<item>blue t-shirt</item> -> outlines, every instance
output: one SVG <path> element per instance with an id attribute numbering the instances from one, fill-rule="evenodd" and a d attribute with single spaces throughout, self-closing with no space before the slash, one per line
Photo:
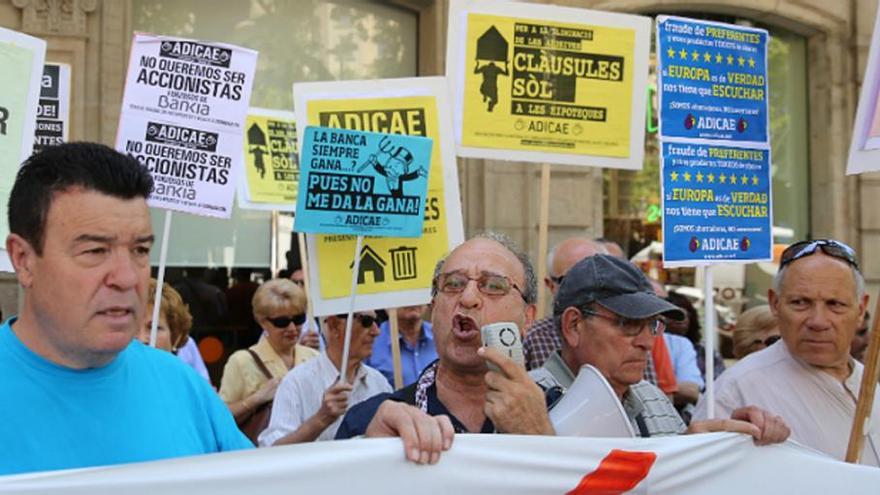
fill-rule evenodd
<path id="1" fill-rule="evenodd" d="M 228 409 L 204 379 L 171 353 L 150 348 L 135 340 L 106 366 L 84 370 L 75 370 L 52 363 L 34 353 L 21 342 L 10 327 L 11 319 L 0 326 L 0 447 L 0 474 L 7 474 L 128 463 L 249 448 L 253 446 L 238 429 Z"/>
<path id="2" fill-rule="evenodd" d="M 416 381 L 424 368 L 438 358 L 434 341 L 431 325 L 427 322 L 422 322 L 422 330 L 419 340 L 415 346 L 409 344 L 403 336 L 399 336 L 403 382 L 403 386 L 408 385 Z M 390 324 L 386 320 L 380 327 L 380 334 L 374 342 L 371 356 L 364 363 L 379 370 L 393 387 L 393 359 L 391 349 Z"/>

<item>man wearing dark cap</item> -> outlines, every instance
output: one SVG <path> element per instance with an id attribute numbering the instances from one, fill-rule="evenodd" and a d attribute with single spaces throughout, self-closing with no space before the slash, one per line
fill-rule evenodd
<path id="1" fill-rule="evenodd" d="M 660 389 L 642 380 L 645 365 L 656 335 L 664 329 L 664 318 L 683 319 L 684 315 L 680 309 L 655 295 L 648 279 L 632 263 L 607 255 L 600 254 L 580 261 L 568 271 L 554 301 L 554 318 L 562 336 L 563 346 L 545 362 L 543 367 L 530 374 L 544 389 L 559 385 L 564 389 L 570 387 L 582 365 L 591 364 L 602 373 L 620 400 L 635 430 L 643 437 L 715 431 L 730 431 L 751 434 L 759 444 L 785 441 L 789 430 L 782 420 L 751 407 L 735 410 L 729 420 L 710 420 L 693 423 L 686 427 L 672 404 Z"/>

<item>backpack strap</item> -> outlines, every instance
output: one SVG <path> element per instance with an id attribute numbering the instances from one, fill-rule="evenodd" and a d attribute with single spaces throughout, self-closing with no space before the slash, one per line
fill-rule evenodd
<path id="1" fill-rule="evenodd" d="M 246 349 L 250 353 L 261 372 L 265 375 L 268 380 L 274 378 L 273 376 L 256 352 L 251 349 Z"/>

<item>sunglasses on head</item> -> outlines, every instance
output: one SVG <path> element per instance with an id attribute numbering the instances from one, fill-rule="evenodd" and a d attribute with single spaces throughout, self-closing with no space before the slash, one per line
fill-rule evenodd
<path id="1" fill-rule="evenodd" d="M 353 316 L 356 320 L 360 322 L 361 326 L 365 328 L 369 328 L 376 324 L 378 320 L 375 316 L 366 314 L 354 314 Z M 338 314 L 337 317 L 343 320 L 347 318 L 347 314 Z"/>
<path id="2" fill-rule="evenodd" d="M 780 269 L 796 260 L 816 253 L 817 250 L 821 250 L 825 254 L 846 262 L 859 271 L 859 267 L 855 251 L 849 246 L 842 242 L 831 239 L 818 239 L 809 241 L 801 241 L 793 244 L 784 250 L 780 259 Z"/>
<path id="3" fill-rule="evenodd" d="M 273 318 L 266 318 L 270 323 L 277 328 L 285 328 L 292 323 L 298 326 L 303 324 L 306 320 L 306 316 L 303 312 L 303 314 L 299 314 L 290 316 L 285 316 Z"/>

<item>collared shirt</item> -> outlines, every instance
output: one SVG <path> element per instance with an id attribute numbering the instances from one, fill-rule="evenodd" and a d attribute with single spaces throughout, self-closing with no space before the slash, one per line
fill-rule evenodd
<path id="1" fill-rule="evenodd" d="M 245 350 L 238 350 L 230 356 L 224 368 L 219 394 L 224 401 L 228 403 L 236 402 L 252 395 L 268 380 L 255 361 L 250 353 Z M 283 359 L 274 349 L 264 335 L 257 343 L 250 347 L 261 359 L 273 377 L 281 378 L 285 376 L 289 371 Z M 296 345 L 294 353 L 294 368 L 318 356 L 318 352 L 305 346 Z"/>
<path id="2" fill-rule="evenodd" d="M 526 366 L 527 371 L 541 368 L 549 357 L 562 347 L 560 332 L 556 330 L 553 316 L 535 321 L 528 331 L 523 341 Z M 655 364 L 652 355 L 648 354 L 643 378 L 651 384 L 657 385 L 657 375 L 655 371 Z"/>
<path id="3" fill-rule="evenodd" d="M 318 412 L 322 403 L 324 392 L 339 379 L 340 372 L 325 353 L 290 371 L 281 382 L 276 393 L 269 424 L 258 438 L 260 446 L 269 446 L 279 439 L 295 431 L 307 420 Z M 348 409 L 377 394 L 391 392 L 392 389 L 381 373 L 361 363 L 352 383 L 353 388 L 349 396 Z M 318 436 L 317 440 L 332 440 L 342 420 L 341 415 Z"/>
<path id="4" fill-rule="evenodd" d="M 416 382 L 393 393 L 384 393 L 371 398 L 349 409 L 344 418 L 336 434 L 336 439 L 349 439 L 364 434 L 369 424 L 381 404 L 387 400 L 405 403 L 411 405 L 416 405 L 415 399 L 418 382 Z M 427 414 L 431 416 L 446 415 L 450 418 L 455 433 L 470 433 L 460 420 L 450 413 L 446 406 L 439 400 L 435 382 L 426 387 L 427 409 Z M 479 433 L 495 433 L 495 426 L 487 416 Z"/>
<path id="5" fill-rule="evenodd" d="M 705 384 L 697 362 L 696 350 L 690 340 L 682 336 L 664 332 L 663 337 L 667 345 L 675 374 L 677 382 L 690 382 L 698 385 L 701 390 L 704 388 Z"/>
<path id="6" fill-rule="evenodd" d="M 763 350 L 750 354 L 726 371 L 715 383 L 715 412 L 717 417 L 729 417 L 732 411 L 740 407 L 754 405 L 782 417 L 791 429 L 791 439 L 841 460 L 845 458 L 863 372 L 863 365 L 850 358 L 851 374 L 843 382 L 829 374 L 814 367 L 791 354 L 784 341 L 780 341 Z M 861 464 L 880 466 L 880 422 L 872 420 L 867 427 Z M 698 403 L 693 419 L 706 419 L 708 404 L 703 395 Z M 880 411 L 880 393 L 874 396 L 873 411 Z"/>
<path id="7" fill-rule="evenodd" d="M 561 337 L 554 324 L 554 318 L 551 316 L 536 321 L 528 331 L 523 341 L 523 345 L 527 370 L 539 369 L 544 363 L 554 352 L 562 347 Z"/>
<path id="8" fill-rule="evenodd" d="M 415 345 L 411 345 L 403 336 L 399 336 L 402 373 L 404 387 L 416 381 L 424 368 L 438 358 L 434 342 L 431 324 L 423 321 L 418 341 Z M 390 323 L 386 321 L 380 327 L 381 333 L 375 340 L 370 358 L 365 363 L 381 372 L 393 387 L 394 383 L 394 369 L 391 348 L 391 338 Z"/>
<path id="9" fill-rule="evenodd" d="M 672 404 L 664 393 L 654 385 L 643 380 L 629 387 L 622 400 L 622 406 L 635 431 L 639 432 L 639 436 L 646 437 L 677 435 L 685 432 L 687 428 Z M 567 390 L 572 384 L 576 377 L 563 360 L 558 350 L 550 356 L 542 368 L 531 371 L 530 375 L 537 384 L 546 390 L 558 385 Z"/>

